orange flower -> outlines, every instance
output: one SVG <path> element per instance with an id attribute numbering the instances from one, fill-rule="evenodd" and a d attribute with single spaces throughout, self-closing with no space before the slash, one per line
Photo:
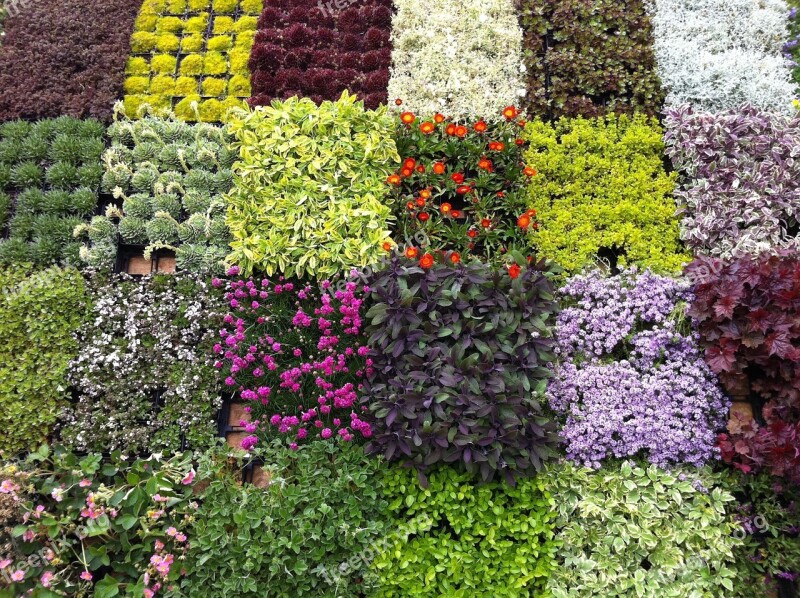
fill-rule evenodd
<path id="1" fill-rule="evenodd" d="M 467 185 L 462 185 L 457 187 L 456 192 L 459 194 L 464 195 L 472 191 L 471 187 Z"/>
<path id="2" fill-rule="evenodd" d="M 440 114 L 441 113 L 436 113 L 434 117 L 434 121 L 438 124 L 442 123 L 445 119 L 444 115 Z"/>
<path id="3" fill-rule="evenodd" d="M 502 113 L 505 118 L 509 121 L 515 119 L 518 115 L 517 109 L 513 106 L 508 106 L 503 109 Z"/>
<path id="4" fill-rule="evenodd" d="M 522 119 L 521 119 L 516 123 L 521 127 L 525 127 L 526 125 L 526 121 Z"/>
<path id="5" fill-rule="evenodd" d="M 416 206 L 420 207 L 424 207 L 425 205 L 425 200 L 421 197 L 416 199 Z"/>
<path id="6" fill-rule="evenodd" d="M 462 214 L 460 210 L 452 210 L 450 214 L 451 217 L 454 218 L 461 218 L 462 216 Z"/>
<path id="7" fill-rule="evenodd" d="M 427 135 L 433 133 L 435 129 L 435 125 L 433 123 L 429 122 L 425 122 L 420 125 L 420 130 L 422 133 Z"/>
<path id="8" fill-rule="evenodd" d="M 504 143 L 500 142 L 491 142 L 488 147 L 490 151 L 502 151 L 506 148 L 505 147 Z"/>
<path id="9" fill-rule="evenodd" d="M 387 251 L 391 251 L 392 247 L 392 243 L 388 241 L 385 241 L 382 245 L 383 250 L 389 252 Z"/>
<path id="10" fill-rule="evenodd" d="M 408 177 L 412 175 L 413 173 L 413 169 L 409 168 L 403 168 L 401 171 L 402 176 L 404 177 Z"/>
<path id="11" fill-rule="evenodd" d="M 491 225 L 491 220 L 488 218 L 483 218 L 481 221 L 481 226 L 483 226 L 485 228 L 489 228 Z"/>
<path id="12" fill-rule="evenodd" d="M 518 219 L 517 223 L 519 227 L 523 228 L 527 228 L 530 224 L 531 221 L 529 215 L 525 214 L 521 216 Z"/>
<path id="13" fill-rule="evenodd" d="M 461 260 L 459 253 L 455 252 L 454 252 L 450 254 L 449 259 L 451 263 L 456 264 L 460 262 Z"/>
<path id="14" fill-rule="evenodd" d="M 410 259 L 413 259 L 417 257 L 418 253 L 418 249 L 414 247 L 408 247 L 405 252 L 405 256 Z"/>
<path id="15" fill-rule="evenodd" d="M 471 250 L 473 250 L 475 247 L 475 243 L 471 242 L 468 244 L 468 248 Z"/>
<path id="16" fill-rule="evenodd" d="M 425 167 L 423 164 L 419 164 L 416 168 L 416 171 L 420 173 L 424 173 L 425 171 Z"/>
<path id="17" fill-rule="evenodd" d="M 448 124 L 445 130 L 447 135 L 448 135 L 452 136 L 456 134 L 456 125 L 452 124 Z"/>
<path id="18" fill-rule="evenodd" d="M 403 112 L 400 117 L 402 122 L 408 125 L 412 124 L 416 119 L 416 116 L 411 112 Z"/>
<path id="19" fill-rule="evenodd" d="M 420 197 L 427 200 L 431 197 L 431 191 L 428 189 L 424 189 L 420 191 Z"/>
<path id="20" fill-rule="evenodd" d="M 412 169 L 414 168 L 416 164 L 416 160 L 413 158 L 408 158 L 404 159 L 403 166 L 405 168 Z"/>
<path id="21" fill-rule="evenodd" d="M 537 211 L 535 209 L 531 209 L 526 212 L 526 213 L 529 217 L 533 217 L 536 215 Z"/>
<path id="22" fill-rule="evenodd" d="M 535 221 L 532 225 L 532 227 L 534 230 L 538 230 L 539 226 L 540 225 L 536 222 Z"/>
<path id="23" fill-rule="evenodd" d="M 418 215 L 418 217 L 420 221 L 424 222 L 428 221 L 430 217 L 428 213 L 422 212 Z"/>
<path id="24" fill-rule="evenodd" d="M 412 210 L 412 212 L 415 208 L 415 206 L 414 202 L 409 201 L 406 205 L 407 205 L 407 209 Z"/>
<path id="25" fill-rule="evenodd" d="M 443 203 L 442 205 L 441 203 L 440 209 L 444 214 L 448 214 L 452 209 L 452 208 L 451 204 L 447 203 Z"/>
<path id="26" fill-rule="evenodd" d="M 525 143 L 523 139 L 519 138 L 515 140 L 515 144 L 518 146 L 522 146 Z"/>
<path id="27" fill-rule="evenodd" d="M 419 265 L 423 268 L 427 269 L 433 266 L 434 262 L 434 257 L 430 254 L 426 253 L 420 258 Z"/>
<path id="28" fill-rule="evenodd" d="M 450 178 L 457 184 L 462 184 L 464 181 L 464 177 L 463 173 L 453 173 Z"/>
<path id="29" fill-rule="evenodd" d="M 473 229 L 471 229 L 467 231 L 467 235 L 469 238 L 473 238 L 477 237 L 478 233 L 479 232 Z"/>
<path id="30" fill-rule="evenodd" d="M 402 99 L 398 98 L 395 100 L 395 104 L 398 106 L 402 105 L 403 102 Z"/>
<path id="31" fill-rule="evenodd" d="M 488 172 L 492 172 L 493 168 L 492 162 L 484 157 L 478 162 L 478 168 L 485 170 Z"/>
<path id="32" fill-rule="evenodd" d="M 517 264 L 512 264 L 508 269 L 509 276 L 513 279 L 515 279 L 519 276 L 521 272 L 521 267 Z"/>
<path id="33" fill-rule="evenodd" d="M 486 131 L 488 127 L 486 123 L 482 120 L 479 120 L 474 126 L 475 131 L 481 133 Z"/>
<path id="34" fill-rule="evenodd" d="M 390 175 L 387 179 L 387 182 L 392 185 L 400 185 L 401 181 L 401 177 L 396 174 L 392 174 L 394 175 Z"/>
<path id="35" fill-rule="evenodd" d="M 455 132 L 456 136 L 463 138 L 467 135 L 468 131 L 466 127 L 461 125 L 460 125 L 456 127 Z"/>
<path id="36" fill-rule="evenodd" d="M 537 172 L 534 168 L 530 167 L 525 167 L 523 171 L 526 176 L 530 177 L 534 176 L 538 173 Z"/>
<path id="37" fill-rule="evenodd" d="M 435 174 L 440 175 L 444 173 L 445 171 L 445 167 L 444 163 L 440 162 L 436 162 L 433 166 L 433 170 Z"/>
<path id="38" fill-rule="evenodd" d="M 496 196 L 502 198 L 505 197 L 505 192 L 503 191 L 498 191 Z"/>

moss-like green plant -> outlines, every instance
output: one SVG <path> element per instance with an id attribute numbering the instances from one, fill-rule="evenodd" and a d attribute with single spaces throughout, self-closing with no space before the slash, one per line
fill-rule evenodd
<path id="1" fill-rule="evenodd" d="M 156 31 L 160 33 L 179 33 L 183 30 L 184 22 L 180 17 L 162 17 L 158 19 L 157 24 Z"/>
<path id="2" fill-rule="evenodd" d="M 198 34 L 186 35 L 182 38 L 181 47 L 181 53 L 198 52 L 202 50 L 204 43 L 204 39 L 202 35 Z"/>
<path id="3" fill-rule="evenodd" d="M 172 96 L 175 92 L 176 83 L 174 77 L 167 75 L 154 76 L 150 85 L 150 91 L 155 94 Z"/>
<path id="4" fill-rule="evenodd" d="M 212 8 L 215 13 L 233 13 L 236 8 L 238 4 L 238 0 L 212 0 Z"/>
<path id="5" fill-rule="evenodd" d="M 251 15 L 259 15 L 263 8 L 263 0 L 241 0 L 240 6 L 243 13 Z"/>
<path id="6" fill-rule="evenodd" d="M 137 18 L 134 25 L 135 32 L 155 32 L 156 30 L 158 18 L 153 14 L 145 14 L 143 11 Z"/>
<path id="7" fill-rule="evenodd" d="M 215 78 L 204 78 L 201 88 L 203 96 L 216 97 L 224 94 L 227 88 L 227 83 L 225 79 Z"/>
<path id="8" fill-rule="evenodd" d="M 203 56 L 196 54 L 190 54 L 182 59 L 180 65 L 180 75 L 200 75 L 203 71 Z"/>
<path id="9" fill-rule="evenodd" d="M 206 10 L 209 8 L 210 2 L 209 0 L 187 0 L 187 5 L 190 12 L 196 12 Z"/>
<path id="10" fill-rule="evenodd" d="M 542 257 L 555 260 L 569 273 L 575 273 L 602 257 L 621 267 L 637 264 L 662 273 L 677 273 L 688 258 L 680 243 L 678 223 L 674 216 L 676 207 L 672 194 L 676 175 L 665 172 L 663 161 L 664 148 L 661 128 L 656 122 L 641 115 L 630 117 L 624 115 L 597 119 L 562 119 L 553 124 L 538 120 L 528 123 L 524 134 L 530 145 L 524 160 L 539 173 L 531 178 L 529 189 L 530 207 L 536 210 L 539 228 L 531 233 L 531 241 Z"/>
<path id="11" fill-rule="evenodd" d="M 185 33 L 194 33 L 198 34 L 203 33 L 207 30 L 209 16 L 207 12 L 203 14 L 189 18 L 184 28 Z"/>
<path id="12" fill-rule="evenodd" d="M 355 97 L 344 93 L 337 102 L 327 101 L 318 106 L 312 100 L 294 98 L 233 116 L 228 126 L 236 140 L 234 148 L 242 158 L 234 167 L 235 188 L 227 197 L 228 208 L 227 221 L 233 235 L 231 262 L 241 265 L 245 274 L 259 269 L 271 274 L 277 271 L 299 275 L 330 276 L 349 266 L 361 266 L 376 262 L 386 253 L 381 246 L 389 237 L 388 225 L 392 218 L 390 209 L 383 201 L 387 194 L 386 178 L 400 160 L 391 137 L 392 120 L 384 108 L 369 112 Z"/>
<path id="13" fill-rule="evenodd" d="M 234 31 L 239 33 L 247 31 L 256 31 L 257 28 L 258 18 L 257 16 L 243 16 L 238 19 L 234 25 Z"/>
<path id="14" fill-rule="evenodd" d="M 207 75 L 217 75 L 225 73 L 228 69 L 227 59 L 221 52 L 209 52 L 205 54 L 203 62 L 203 73 Z"/>
<path id="15" fill-rule="evenodd" d="M 428 488 L 421 487 L 413 470 L 395 466 L 382 471 L 379 484 L 381 495 L 388 505 L 384 516 L 392 531 L 378 548 L 367 579 L 368 585 L 375 584 L 375 596 L 382 598 L 404 598 L 410 596 L 543 596 L 557 549 L 555 525 L 557 501 L 541 477 L 520 480 L 515 488 L 503 482 L 479 484 L 468 475 L 449 468 L 440 468 L 430 475 Z"/>
<path id="16" fill-rule="evenodd" d="M 70 359 L 77 355 L 78 347 L 73 335 L 87 316 L 88 303 L 83 279 L 77 270 L 54 268 L 37 271 L 17 266 L 10 269 L 0 270 L 0 328 L 3 340 L 0 350 L 0 423 L 4 431 L 0 438 L 0 450 L 14 453 L 37 446 L 49 435 L 61 408 L 68 403 L 66 373 Z"/>
<path id="17" fill-rule="evenodd" d="M 175 96 L 186 97 L 197 93 L 198 89 L 197 79 L 189 76 L 181 76 L 176 79 L 174 91 Z"/>
<path id="18" fill-rule="evenodd" d="M 207 43 L 207 49 L 211 51 L 223 51 L 228 50 L 232 47 L 233 43 L 231 35 L 218 35 L 209 39 Z"/>
<path id="19" fill-rule="evenodd" d="M 157 35 L 156 44 L 156 49 L 161 52 L 177 52 L 180 46 L 180 38 L 174 34 L 168 33 L 162 33 Z"/>
<path id="20" fill-rule="evenodd" d="M 215 16 L 213 26 L 213 35 L 219 35 L 231 33 L 234 31 L 235 23 L 234 19 L 232 17 L 222 16 Z"/>
<path id="21" fill-rule="evenodd" d="M 172 14 L 183 14 L 187 8 L 186 0 L 168 0 L 166 11 Z"/>
<path id="22" fill-rule="evenodd" d="M 172 74 L 175 72 L 177 64 L 177 60 L 174 56 L 166 54 L 159 54 L 154 56 L 153 57 L 150 66 L 154 73 L 159 73 Z"/>
<path id="23" fill-rule="evenodd" d="M 125 75 L 147 75 L 150 71 L 150 67 L 146 59 L 141 57 L 129 57 L 126 64 L 125 71 Z"/>
<path id="24" fill-rule="evenodd" d="M 175 113 L 176 117 L 189 122 L 198 121 L 199 107 L 201 100 L 200 94 L 193 93 L 195 94 L 188 95 L 175 106 Z"/>
<path id="25" fill-rule="evenodd" d="M 145 94 L 149 91 L 150 81 L 149 76 L 129 76 L 124 83 L 124 91 L 129 94 Z"/>
<path id="26" fill-rule="evenodd" d="M 233 97 L 248 98 L 251 94 L 251 89 L 249 77 L 239 75 L 235 75 L 230 80 L 228 84 L 228 95 Z"/>
<path id="27" fill-rule="evenodd" d="M 249 70 L 248 66 L 249 58 L 249 52 L 237 49 L 229 52 L 230 70 L 231 74 L 246 76 L 249 78 Z"/>
<path id="28" fill-rule="evenodd" d="M 148 53 L 156 47 L 157 38 L 156 34 L 148 31 L 136 31 L 131 38 L 131 48 L 134 53 Z"/>

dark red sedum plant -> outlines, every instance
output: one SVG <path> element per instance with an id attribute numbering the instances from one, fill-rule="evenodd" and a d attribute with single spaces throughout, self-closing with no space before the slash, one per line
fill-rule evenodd
<path id="1" fill-rule="evenodd" d="M 744 379 L 749 383 L 752 394 L 763 403 L 762 413 L 763 421 L 735 426 L 731 433 L 720 435 L 719 442 L 723 458 L 745 472 L 766 470 L 800 484 L 800 256 L 793 252 L 783 251 L 777 255 L 757 257 L 747 256 L 729 263 L 709 258 L 699 258 L 687 267 L 687 275 L 695 281 L 696 299 L 689 312 L 698 324 L 708 363 L 728 388 L 739 387 Z"/>
<path id="2" fill-rule="evenodd" d="M 338 99 L 344 89 L 354 93 L 372 110 L 387 101 L 387 91 L 391 58 L 390 36 L 392 15 L 391 0 L 361 0 L 346 3 L 345 9 L 337 10 L 335 5 L 341 1 L 305 0 L 277 0 L 268 2 L 261 16 L 249 63 L 252 88 L 251 106 L 268 105 L 274 99 L 285 99 L 292 96 L 309 97 L 316 102 Z"/>
<path id="3" fill-rule="evenodd" d="M 83 0 L 25 0 L 23 9 L 5 22 L 6 34 L 0 53 L 0 120 L 44 118 L 65 115 L 79 118 L 88 116 L 110 121 L 114 102 L 122 96 L 125 64 L 130 50 L 130 36 L 142 0 L 106 0 L 90 2 Z"/>

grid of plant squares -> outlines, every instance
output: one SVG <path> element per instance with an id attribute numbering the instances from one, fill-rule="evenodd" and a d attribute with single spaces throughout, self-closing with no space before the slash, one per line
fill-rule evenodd
<path id="1" fill-rule="evenodd" d="M 111 42 L 103 59 L 85 58 L 80 88 L 25 94 L 26 74 L 14 69 L 42 28 L 64 26 L 78 8 L 53 11 L 49 0 L 31 0 L 31 16 L 9 18 L 0 56 L 0 145 L 0 334 L 0 551 L 0 597 L 35 596 L 546 596 L 555 598 L 648 596 L 766 598 L 790 596 L 800 575 L 800 122 L 797 110 L 798 13 L 782 0 L 521 0 L 458 1 L 150 0 L 113 22 L 111 0 L 98 2 L 97 36 L 129 34 L 129 48 Z M 131 254 L 154 264 L 173 254 L 178 272 L 140 276 L 118 271 Z M 58 81 L 67 67 L 50 47 L 33 58 L 44 82 Z"/>

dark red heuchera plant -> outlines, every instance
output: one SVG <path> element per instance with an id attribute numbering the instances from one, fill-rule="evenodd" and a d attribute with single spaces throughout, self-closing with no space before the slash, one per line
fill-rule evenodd
<path id="1" fill-rule="evenodd" d="M 360 0 L 356 3 L 350 2 L 342 11 L 335 8 L 339 1 L 305 0 L 278 0 L 268 3 L 261 16 L 249 63 L 253 96 L 249 101 L 252 106 L 267 105 L 274 99 L 284 99 L 294 96 L 309 97 L 317 103 L 327 100 L 337 100 L 344 90 L 348 90 L 364 101 L 367 108 L 373 109 L 386 102 L 391 60 L 390 32 L 392 15 L 391 0 Z"/>
<path id="2" fill-rule="evenodd" d="M 753 422 L 734 426 L 730 434 L 723 434 L 718 438 L 723 458 L 744 471 L 765 469 L 800 483 L 800 256 L 792 252 L 783 251 L 776 255 L 747 256 L 729 263 L 710 258 L 699 258 L 687 267 L 687 274 L 695 283 L 696 298 L 689 312 L 697 324 L 705 347 L 707 362 L 729 389 L 740 386 L 743 379 L 749 382 L 752 394 L 765 403 L 762 410 L 763 423 Z"/>
<path id="3" fill-rule="evenodd" d="M 0 52 L 0 120 L 53 117 L 64 115 L 110 120 L 113 103 L 121 96 L 126 58 L 130 50 L 129 39 L 142 0 L 104 0 L 100 2 L 86 2 L 82 0 L 25 0 L 23 9 L 5 22 L 6 34 Z"/>
<path id="4" fill-rule="evenodd" d="M 482 263 L 447 265 L 428 260 L 415 264 L 397 256 L 369 282 L 373 304 L 366 317 L 373 371 L 364 385 L 362 401 L 371 411 L 373 436 L 366 449 L 417 468 L 423 480 L 426 468 L 438 463 L 460 463 L 486 481 L 502 474 L 512 484 L 516 475 L 533 474 L 551 454 L 555 439 L 553 424 L 544 416 L 542 407 L 549 371 L 546 365 L 554 359 L 552 329 L 557 305 L 545 263 L 497 269 Z"/>

